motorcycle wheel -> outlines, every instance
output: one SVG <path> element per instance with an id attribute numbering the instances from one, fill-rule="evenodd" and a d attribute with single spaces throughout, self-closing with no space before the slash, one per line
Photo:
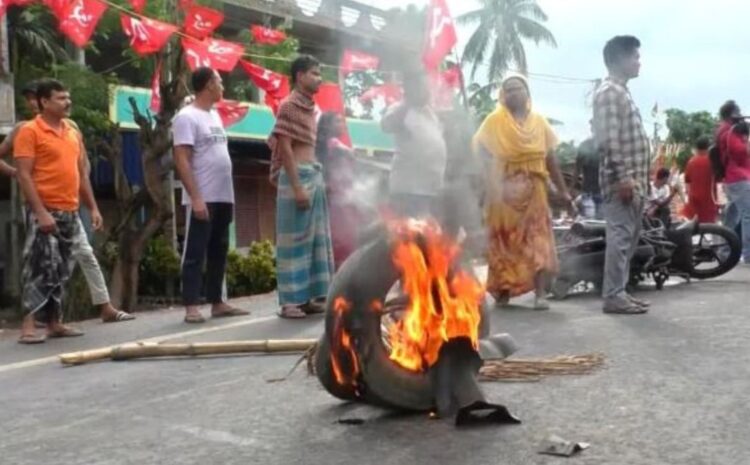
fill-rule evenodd
<path id="1" fill-rule="evenodd" d="M 740 239 L 734 231 L 721 225 L 711 224 L 700 224 L 693 235 L 693 267 L 689 274 L 693 278 L 701 280 L 715 278 L 720 276 L 730 271 L 739 263 L 742 251 L 742 245 Z"/>

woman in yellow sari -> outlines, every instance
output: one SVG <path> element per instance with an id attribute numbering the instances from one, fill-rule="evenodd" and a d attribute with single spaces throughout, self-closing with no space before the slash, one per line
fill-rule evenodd
<path id="1" fill-rule="evenodd" d="M 536 294 L 534 308 L 540 310 L 550 309 L 546 296 L 549 279 L 559 270 L 553 234 L 547 189 L 550 178 L 567 203 L 572 203 L 554 154 L 558 140 L 544 117 L 532 111 L 529 88 L 526 79 L 520 76 L 512 76 L 503 81 L 498 109 L 486 118 L 475 137 L 475 148 L 484 155 L 489 164 L 485 203 L 489 243 L 488 253 L 489 271 L 487 287 L 501 305 L 507 305 L 509 299 L 534 290 Z"/>

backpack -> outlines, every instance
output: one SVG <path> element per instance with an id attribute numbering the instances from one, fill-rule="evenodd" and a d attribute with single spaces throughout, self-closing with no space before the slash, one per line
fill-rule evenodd
<path id="1" fill-rule="evenodd" d="M 710 147 L 708 154 L 712 170 L 714 176 L 715 182 L 720 182 L 724 180 L 726 173 L 726 169 L 720 148 L 719 148 L 718 144 L 715 144 Z"/>

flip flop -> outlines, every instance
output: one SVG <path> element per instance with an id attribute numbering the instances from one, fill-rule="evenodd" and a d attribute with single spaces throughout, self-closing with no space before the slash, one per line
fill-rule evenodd
<path id="1" fill-rule="evenodd" d="M 22 335 L 18 340 L 18 344 L 31 345 L 40 344 L 46 342 L 46 337 L 42 336 L 33 335 L 32 333 L 27 335 Z"/>
<path id="2" fill-rule="evenodd" d="M 206 321 L 204 317 L 200 314 L 194 314 L 189 315 L 185 315 L 184 322 L 190 324 L 198 324 L 205 323 Z"/>
<path id="3" fill-rule="evenodd" d="M 66 327 L 62 330 L 48 333 L 47 337 L 52 338 L 64 338 L 79 337 L 84 335 L 84 333 L 76 329 L 68 327 Z"/>
<path id="4" fill-rule="evenodd" d="M 113 317 L 102 318 L 103 323 L 113 323 L 136 320 L 135 316 L 123 311 L 117 311 Z"/>
<path id="5" fill-rule="evenodd" d="M 310 315 L 322 314 L 326 312 L 326 307 L 325 300 L 319 301 L 313 300 L 304 305 L 301 309 L 305 314 Z"/>
<path id="6" fill-rule="evenodd" d="M 280 318 L 287 319 L 305 319 L 308 315 L 297 305 L 285 305 L 276 313 Z"/>
<path id="7" fill-rule="evenodd" d="M 232 317 L 245 316 L 250 315 L 251 312 L 235 308 L 232 308 L 229 310 L 214 314 L 214 313 L 211 314 L 211 318 L 223 318 Z"/>

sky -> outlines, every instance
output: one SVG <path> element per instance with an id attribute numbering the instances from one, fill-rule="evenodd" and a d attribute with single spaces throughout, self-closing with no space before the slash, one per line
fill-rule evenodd
<path id="1" fill-rule="evenodd" d="M 750 42 L 746 33 L 750 9 L 750 2 L 733 0 L 537 0 L 550 18 L 546 25 L 556 37 L 559 47 L 537 46 L 531 42 L 526 44 L 530 72 L 594 80 L 607 75 L 600 51 L 610 37 L 621 34 L 633 34 L 642 41 L 642 63 L 641 76 L 630 84 L 632 94 L 640 107 L 646 125 L 651 132 L 656 121 L 664 123 L 663 109 L 676 108 L 692 111 L 706 110 L 715 113 L 724 101 L 733 97 L 741 106 L 749 101 L 745 96 L 750 90 Z M 533 102 L 536 110 L 545 115 L 561 121 L 565 124 L 555 128 L 562 140 L 581 140 L 587 136 L 591 110 L 587 103 L 587 95 L 593 87 L 587 83 L 553 82 L 549 79 L 530 77 Z M 471 0 L 447 0 L 454 17 L 476 7 Z M 360 0 L 381 7 L 402 6 L 405 2 L 394 0 Z M 459 32 L 459 51 L 473 31 L 472 27 L 460 27 Z M 656 102 L 662 113 L 655 119 L 650 115 Z M 479 70 L 476 81 L 486 81 L 486 72 Z M 414 0 L 415 4 L 425 4 L 428 0 Z"/>

